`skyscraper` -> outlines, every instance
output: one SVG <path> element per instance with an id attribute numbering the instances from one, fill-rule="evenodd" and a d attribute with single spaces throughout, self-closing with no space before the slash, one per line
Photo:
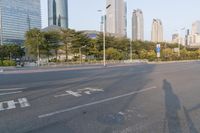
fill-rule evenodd
<path id="1" fill-rule="evenodd" d="M 126 3 L 124 0 L 107 0 L 106 7 L 107 7 L 106 14 L 106 31 L 107 33 L 111 33 L 115 35 L 115 36 L 122 37 L 126 36 L 126 24 L 127 26 L 126 17 L 127 17 L 126 14 L 127 10 Z"/>
<path id="2" fill-rule="evenodd" d="M 1 13 L 0 11 L 1 21 L 0 20 L 1 24 L 0 30 L 1 28 L 1 33 L 2 43 L 5 44 L 22 44 L 25 38 L 25 32 L 32 28 L 41 28 L 41 9 L 40 0 L 0 0 L 0 5 Z"/>
<path id="3" fill-rule="evenodd" d="M 152 42 L 162 42 L 163 40 L 163 26 L 161 20 L 157 19 L 153 19 L 152 28 L 151 38 Z"/>
<path id="4" fill-rule="evenodd" d="M 68 28 L 68 0 L 48 0 L 48 24 L 49 26 L 54 25 L 56 25 L 63 28 Z"/>
<path id="5" fill-rule="evenodd" d="M 193 23 L 192 26 L 192 34 L 200 34 L 200 21 L 197 21 Z"/>
<path id="6" fill-rule="evenodd" d="M 143 42 L 144 38 L 144 25 L 143 16 L 143 12 L 139 9 L 135 10 L 134 9 L 132 16 L 132 39 L 135 40 L 142 40 Z"/>

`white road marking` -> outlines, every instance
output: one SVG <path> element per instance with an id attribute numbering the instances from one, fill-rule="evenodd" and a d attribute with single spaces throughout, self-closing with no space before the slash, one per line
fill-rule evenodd
<path id="1" fill-rule="evenodd" d="M 0 93 L 0 96 L 9 95 L 13 94 L 22 93 L 22 91 L 17 91 L 15 92 L 10 92 L 4 93 Z"/>
<path id="2" fill-rule="evenodd" d="M 11 88 L 9 89 L 0 89 L 0 91 L 12 91 L 23 90 L 27 88 Z"/>
<path id="3" fill-rule="evenodd" d="M 81 95 L 84 93 L 88 95 L 91 95 L 93 91 L 94 92 L 103 92 L 104 90 L 103 89 L 91 88 L 85 88 L 83 89 L 78 89 L 77 92 L 69 90 L 65 92 L 67 93 L 63 94 L 53 96 L 55 97 L 55 98 L 67 96 L 71 95 L 77 97 L 83 96 Z"/>
<path id="4" fill-rule="evenodd" d="M 77 90 L 82 92 L 83 91 L 98 92 L 103 92 L 104 90 L 103 89 L 91 88 L 83 88 L 85 89 L 81 89 Z"/>
<path id="5" fill-rule="evenodd" d="M 61 110 L 50 113 L 45 114 L 37 116 L 39 117 L 37 118 L 43 118 L 52 116 L 63 113 L 79 109 L 87 107 L 94 105 L 103 103 L 115 100 L 129 96 L 133 95 L 147 91 L 157 88 L 155 87 L 156 86 L 144 89 L 137 91 L 135 91 L 125 94 L 114 97 L 109 98 L 101 100 L 94 102 L 89 103 L 81 105 L 75 106 L 74 107 Z"/>
<path id="6" fill-rule="evenodd" d="M 66 94 L 56 95 L 54 96 L 55 98 L 67 96 L 71 95 L 67 93 Z"/>
<path id="7" fill-rule="evenodd" d="M 83 93 L 90 95 L 91 95 L 91 92 L 90 91 L 86 91 Z"/>
<path id="8" fill-rule="evenodd" d="M 79 97 L 83 95 L 79 94 L 79 92 L 70 91 L 66 91 L 67 93 L 76 97 Z"/>
<path id="9" fill-rule="evenodd" d="M 0 102 L 0 111 L 11 110 L 11 109 L 15 109 L 17 104 L 19 104 L 21 108 L 25 108 L 30 106 L 30 105 L 27 99 L 25 98 L 19 98 L 17 102 L 16 102 L 13 100 L 8 101 Z"/>

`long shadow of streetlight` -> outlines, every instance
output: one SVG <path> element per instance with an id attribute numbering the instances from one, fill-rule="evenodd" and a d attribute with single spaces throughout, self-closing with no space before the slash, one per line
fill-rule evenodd
<path id="1" fill-rule="evenodd" d="M 174 94 L 173 89 L 170 83 L 166 80 L 164 80 L 163 83 L 163 89 L 165 93 L 165 112 L 166 110 L 165 115 L 166 120 L 165 129 L 166 127 L 168 128 L 168 132 L 171 133 L 182 133 L 181 126 L 178 114 L 178 112 L 181 108 L 180 101 L 176 94 Z"/>

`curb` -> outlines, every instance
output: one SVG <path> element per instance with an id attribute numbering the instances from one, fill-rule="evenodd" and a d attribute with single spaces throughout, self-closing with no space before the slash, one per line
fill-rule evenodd
<path id="1" fill-rule="evenodd" d="M 4 72 L 4 70 L 2 69 L 0 69 L 0 73 Z"/>

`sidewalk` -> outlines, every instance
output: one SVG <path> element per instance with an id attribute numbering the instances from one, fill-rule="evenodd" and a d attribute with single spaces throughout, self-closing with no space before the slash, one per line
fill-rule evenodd
<path id="1" fill-rule="evenodd" d="M 14 68 L 16 67 L 9 68 L 5 68 L 4 66 L 3 70 L 1 66 L 0 68 L 0 74 L 22 74 L 31 73 L 48 72 L 64 71 L 75 70 L 80 70 L 97 69 L 101 69 L 108 68 L 121 67 L 126 66 L 137 65 L 144 64 L 144 62 L 135 62 L 131 63 L 123 63 L 111 64 L 107 64 L 105 68 L 103 65 L 104 64 L 88 64 L 78 65 L 62 66 L 52 66 L 36 67 L 30 67 Z"/>

